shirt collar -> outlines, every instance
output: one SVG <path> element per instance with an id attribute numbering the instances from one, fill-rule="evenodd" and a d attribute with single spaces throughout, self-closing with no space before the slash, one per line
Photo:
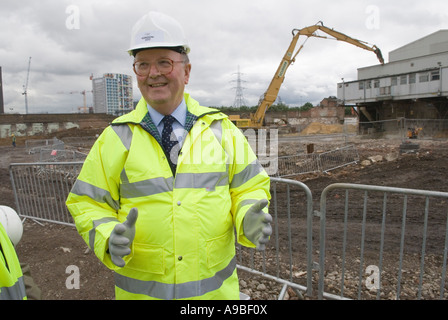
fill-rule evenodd
<path id="1" fill-rule="evenodd" d="M 184 127 L 185 126 L 187 109 L 186 104 L 184 98 L 176 109 L 175 109 L 171 115 Z M 156 126 L 159 126 L 160 123 L 164 117 L 164 115 L 160 113 L 148 104 L 147 103 L 147 108 L 150 116 Z"/>

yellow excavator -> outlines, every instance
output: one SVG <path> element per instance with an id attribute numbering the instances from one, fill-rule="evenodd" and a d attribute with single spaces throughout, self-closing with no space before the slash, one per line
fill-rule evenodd
<path id="1" fill-rule="evenodd" d="M 412 128 L 408 128 L 407 135 L 408 138 L 411 139 L 417 139 L 419 134 L 423 129 L 424 128 L 418 127 L 414 127 Z"/>
<path id="2" fill-rule="evenodd" d="M 240 117 L 239 115 L 233 115 L 229 116 L 230 120 L 235 123 L 238 128 L 261 128 L 264 124 L 264 120 L 266 112 L 270 108 L 277 98 L 281 86 L 284 80 L 286 71 L 291 64 L 295 62 L 296 57 L 303 47 L 306 41 L 311 37 L 313 37 L 343 41 L 369 51 L 373 51 L 375 53 L 381 64 L 385 64 L 380 49 L 375 46 L 376 45 L 370 46 L 366 42 L 355 39 L 325 26 L 320 20 L 316 25 L 311 26 L 301 29 L 293 29 L 292 32 L 293 37 L 291 43 L 282 60 L 267 90 L 260 99 L 256 112 L 250 114 L 250 118 L 245 119 Z M 301 35 L 308 37 L 295 53 L 294 52 L 298 40 Z M 331 36 L 332 37 L 323 36 L 316 33 L 321 31 Z"/>

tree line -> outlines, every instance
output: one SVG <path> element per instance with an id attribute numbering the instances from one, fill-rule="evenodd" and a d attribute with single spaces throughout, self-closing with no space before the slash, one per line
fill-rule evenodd
<path id="1" fill-rule="evenodd" d="M 314 107 L 310 101 L 301 106 L 291 107 L 283 103 L 279 103 L 272 105 L 269 109 L 269 111 L 306 111 L 311 109 Z M 237 111 L 242 112 L 248 112 L 253 113 L 257 111 L 258 106 L 243 106 L 239 107 L 227 106 L 219 106 L 221 107 L 212 106 L 212 108 L 216 108 L 225 113 L 228 112 L 233 112 Z M 345 115 L 351 115 L 351 106 L 345 106 Z"/>
<path id="2" fill-rule="evenodd" d="M 283 103 L 279 103 L 272 105 L 269 109 L 269 111 L 306 111 L 312 109 L 313 107 L 312 103 L 308 102 L 304 104 L 305 105 L 294 107 L 290 107 Z M 229 106 L 231 107 L 226 106 L 223 106 L 219 107 L 212 107 L 218 109 L 225 113 L 226 112 L 238 111 L 249 112 L 254 112 L 257 110 L 258 106 L 245 106 L 237 107 Z"/>

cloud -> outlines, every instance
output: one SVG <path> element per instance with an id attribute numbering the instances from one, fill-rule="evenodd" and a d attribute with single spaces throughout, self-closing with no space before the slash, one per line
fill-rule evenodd
<path id="1" fill-rule="evenodd" d="M 84 103 L 81 95 L 60 92 L 78 92 L 91 89 L 90 75 L 99 76 L 108 72 L 132 74 L 132 58 L 127 55 L 131 28 L 136 20 L 150 10 L 157 10 L 171 15 L 181 22 L 189 39 L 192 50 L 190 57 L 193 67 L 187 91 L 202 104 L 211 106 L 232 105 L 235 98 L 236 74 L 239 66 L 244 82 L 244 97 L 249 105 L 255 105 L 268 86 L 292 38 L 291 29 L 307 27 L 321 20 L 327 26 L 355 38 L 377 45 L 387 60 L 388 52 L 448 26 L 448 2 L 440 0 L 428 0 L 424 2 L 379 0 L 375 1 L 346 0 L 342 1 L 318 0 L 307 3 L 294 0 L 232 0 L 226 1 L 194 0 L 169 0 L 165 1 L 139 0 L 120 1 L 116 0 L 62 0 L 21 1 L 3 0 L 0 15 L 0 64 L 2 68 L 5 111 L 25 112 L 23 88 L 26 78 L 29 57 L 32 57 L 28 92 L 29 112 L 74 112 Z M 379 63 L 374 54 L 344 43 L 314 38 L 310 38 L 287 73 L 279 94 L 285 103 L 299 105 L 308 101 L 316 104 L 324 98 L 336 94 L 336 84 L 340 79 L 355 80 L 358 68 Z M 140 95 L 134 79 L 134 98 L 138 99 Z M 92 95 L 87 93 L 87 104 L 92 105 Z"/>

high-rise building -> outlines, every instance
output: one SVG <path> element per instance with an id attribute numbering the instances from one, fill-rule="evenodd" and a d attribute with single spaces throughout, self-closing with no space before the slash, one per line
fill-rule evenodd
<path id="1" fill-rule="evenodd" d="M 133 102 L 132 77 L 124 74 L 106 73 L 100 78 L 93 78 L 92 80 L 94 113 L 104 113 L 118 116 L 132 111 L 134 107 Z"/>

